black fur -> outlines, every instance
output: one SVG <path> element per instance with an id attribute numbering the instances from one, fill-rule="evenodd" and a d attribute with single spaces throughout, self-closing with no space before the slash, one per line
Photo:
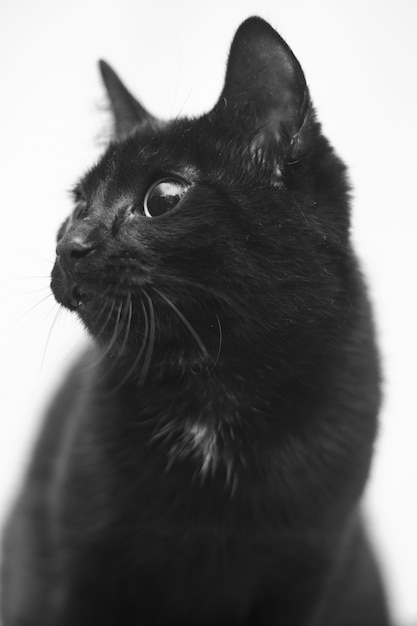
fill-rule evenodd
<path id="1" fill-rule="evenodd" d="M 349 204 L 345 168 L 321 133 L 299 63 L 281 37 L 258 17 L 242 23 L 232 45 L 224 89 L 214 110 L 200 118 L 160 123 L 138 104 L 106 63 L 100 65 L 114 113 L 116 136 L 97 165 L 86 174 L 74 190 L 76 210 L 60 229 L 51 286 L 58 303 L 76 311 L 96 342 L 74 366 L 48 413 L 25 483 L 4 537 L 3 626 L 239 626 L 386 626 L 389 622 L 380 578 L 357 511 L 370 466 L 380 398 L 378 362 L 368 299 L 349 240 Z M 143 215 L 144 197 L 155 180 L 174 176 L 190 186 L 176 207 L 158 218 Z"/>

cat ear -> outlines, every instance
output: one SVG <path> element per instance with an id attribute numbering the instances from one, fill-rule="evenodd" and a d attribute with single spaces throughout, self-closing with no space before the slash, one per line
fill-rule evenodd
<path id="1" fill-rule="evenodd" d="M 109 98 L 113 114 L 115 126 L 115 133 L 118 138 L 126 137 L 134 128 L 146 121 L 152 121 L 155 119 L 132 95 L 124 85 L 116 73 L 104 60 L 100 60 L 99 63 L 100 72 Z"/>
<path id="2" fill-rule="evenodd" d="M 299 63 L 289 47 L 276 31 L 266 22 L 260 18 L 252 17 L 245 21 L 238 29 L 231 46 L 228 62 L 224 87 L 219 100 L 213 111 L 216 116 L 221 116 L 226 123 L 238 133 L 244 133 L 250 141 L 250 150 L 264 157 L 278 154 L 297 159 L 307 152 L 313 117 L 309 94 L 304 75 Z"/>

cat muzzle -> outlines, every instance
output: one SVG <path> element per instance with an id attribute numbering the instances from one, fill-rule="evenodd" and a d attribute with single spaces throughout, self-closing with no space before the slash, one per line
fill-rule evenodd
<path id="1" fill-rule="evenodd" d="M 94 243 L 86 239 L 79 235 L 74 235 L 70 237 L 66 235 L 58 242 L 56 249 L 56 253 L 63 265 L 69 268 L 95 251 L 96 247 Z"/>
<path id="2" fill-rule="evenodd" d="M 76 310 L 83 304 L 85 304 L 93 298 L 92 293 L 81 286 L 80 282 L 76 278 L 76 274 L 74 266 L 65 262 L 65 257 L 57 256 L 54 266 L 51 273 L 51 289 L 57 301 L 70 310 Z"/>

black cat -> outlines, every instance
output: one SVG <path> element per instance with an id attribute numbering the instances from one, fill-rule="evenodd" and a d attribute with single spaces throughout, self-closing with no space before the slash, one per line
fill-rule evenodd
<path id="1" fill-rule="evenodd" d="M 100 67 L 113 109 L 116 135 L 99 162 L 75 185 L 75 210 L 60 229 L 51 286 L 58 302 L 77 313 L 96 343 L 74 366 L 49 411 L 23 490 L 8 525 L 4 542 L 2 626 L 386 626 L 389 622 L 381 581 L 357 511 L 368 474 L 376 431 L 379 400 L 379 372 L 370 307 L 350 242 L 348 195 L 345 168 L 320 132 L 301 67 L 286 43 L 263 19 L 250 18 L 241 25 L 232 44 L 223 91 L 213 110 L 199 118 L 161 122 L 150 115 L 130 94 L 105 62 Z"/>

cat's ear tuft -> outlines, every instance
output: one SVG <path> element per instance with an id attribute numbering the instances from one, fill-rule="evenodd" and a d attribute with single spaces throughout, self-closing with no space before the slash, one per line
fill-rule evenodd
<path id="1" fill-rule="evenodd" d="M 228 61 L 224 87 L 219 100 L 212 112 L 216 117 L 222 117 L 224 122 L 235 131 L 246 135 L 251 143 L 251 150 L 269 155 L 276 153 L 295 159 L 299 158 L 307 152 L 313 117 L 309 94 L 302 68 L 287 44 L 275 30 L 261 18 L 253 17 L 246 20 L 238 29 L 232 43 Z"/>
<path id="2" fill-rule="evenodd" d="M 147 121 L 154 121 L 155 118 L 140 104 L 128 90 L 122 82 L 114 70 L 103 60 L 99 60 L 99 66 L 100 72 L 107 92 L 113 114 L 115 129 L 115 133 L 118 138 L 126 137 L 135 128 Z"/>

